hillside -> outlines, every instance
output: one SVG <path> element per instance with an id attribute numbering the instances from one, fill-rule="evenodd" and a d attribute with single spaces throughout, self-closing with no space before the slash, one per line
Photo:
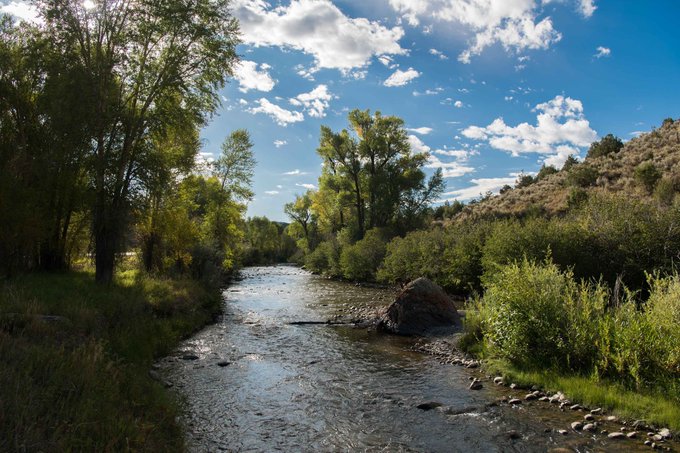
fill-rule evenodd
<path id="1" fill-rule="evenodd" d="M 483 217 L 497 217 L 520 216 L 530 212 L 541 211 L 548 215 L 557 215 L 567 210 L 570 205 L 594 192 L 625 192 L 629 197 L 661 201 L 669 204 L 680 189 L 680 121 L 665 120 L 662 126 L 629 141 L 617 152 L 599 157 L 588 157 L 583 161 L 559 172 L 540 178 L 526 187 L 514 188 L 469 204 L 453 219 L 457 221 Z M 642 176 L 636 176 L 642 163 L 647 169 L 647 173 L 652 173 L 651 179 L 652 185 L 645 187 Z M 651 170 L 649 161 L 658 172 Z M 659 178 L 655 185 L 652 181 Z"/>

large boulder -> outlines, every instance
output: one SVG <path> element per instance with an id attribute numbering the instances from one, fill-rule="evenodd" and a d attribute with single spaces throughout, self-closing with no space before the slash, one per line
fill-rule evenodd
<path id="1" fill-rule="evenodd" d="M 453 302 L 440 287 L 426 278 L 422 277 L 408 283 L 396 299 L 386 310 L 382 315 L 378 323 L 379 327 L 390 332 L 402 335 L 421 335 L 435 330 L 439 330 L 443 327 L 450 328 L 459 323 L 459 317 Z"/>

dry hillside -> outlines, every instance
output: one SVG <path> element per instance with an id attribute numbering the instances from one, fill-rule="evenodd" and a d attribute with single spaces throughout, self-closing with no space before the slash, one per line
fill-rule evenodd
<path id="1" fill-rule="evenodd" d="M 468 205 L 454 219 L 458 221 L 482 217 L 501 217 L 525 214 L 530 211 L 540 210 L 549 215 L 559 214 L 567 210 L 569 201 L 593 192 L 624 192 L 632 197 L 657 201 L 663 196 L 659 190 L 648 190 L 636 175 L 636 169 L 645 162 L 651 162 L 661 176 L 656 186 L 663 185 L 666 190 L 664 200 L 668 201 L 668 192 L 672 190 L 676 199 L 680 190 L 680 120 L 665 120 L 662 126 L 627 142 L 619 152 L 596 158 L 587 158 L 582 162 L 570 168 L 545 177 L 526 187 L 512 189 L 505 192 Z M 575 174 L 588 166 L 593 168 L 591 184 L 574 182 Z"/>

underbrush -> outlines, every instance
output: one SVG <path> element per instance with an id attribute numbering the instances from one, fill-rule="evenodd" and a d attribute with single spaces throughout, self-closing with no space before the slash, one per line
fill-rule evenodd
<path id="1" fill-rule="evenodd" d="M 469 350 L 473 349 L 489 360 L 499 360 L 516 374 L 535 379 L 533 383 L 556 385 L 572 397 L 600 405 L 607 405 L 624 412 L 680 427 L 680 343 L 680 278 L 677 274 L 666 277 L 648 275 L 649 299 L 641 303 L 634 294 L 623 289 L 615 293 L 602 283 L 577 281 L 569 270 L 564 271 L 550 261 L 539 263 L 526 259 L 501 267 L 485 283 L 484 297 L 475 299 L 470 305 L 466 319 L 466 335 L 460 344 Z M 636 403 L 625 403 L 626 397 L 620 396 L 631 390 L 645 397 Z M 608 389 L 593 389 L 602 384 Z"/>
<path id="2" fill-rule="evenodd" d="M 95 285 L 92 273 L 34 274 L 3 283 L 0 287 L 0 396 L 0 451 L 178 451 L 183 449 L 182 432 L 175 419 L 178 414 L 176 404 L 160 383 L 150 379 L 149 369 L 154 359 L 170 352 L 181 339 L 212 320 L 220 311 L 219 291 L 207 289 L 198 282 L 187 280 L 173 280 L 144 276 L 135 271 L 117 273 L 114 283 L 107 288 Z"/>

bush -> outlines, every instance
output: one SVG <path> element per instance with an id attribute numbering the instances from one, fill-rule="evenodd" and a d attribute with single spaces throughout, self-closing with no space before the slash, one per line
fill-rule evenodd
<path id="1" fill-rule="evenodd" d="M 569 173 L 568 178 L 569 183 L 575 186 L 580 187 L 588 187 L 593 185 L 597 182 L 598 172 L 593 166 L 583 164 L 575 167 L 571 169 Z"/>
<path id="2" fill-rule="evenodd" d="M 675 186 L 672 180 L 668 178 L 663 178 L 658 181 L 654 190 L 654 196 L 658 202 L 666 206 L 672 205 L 675 197 Z"/>
<path id="3" fill-rule="evenodd" d="M 569 193 L 567 200 L 567 206 L 571 209 L 576 208 L 580 206 L 588 200 L 588 192 L 582 188 L 578 187 L 573 187 Z"/>
<path id="4" fill-rule="evenodd" d="M 616 153 L 620 151 L 623 146 L 623 142 L 617 137 L 612 134 L 608 134 L 599 141 L 593 143 L 590 147 L 587 154 L 587 158 L 594 158 L 608 155 Z"/>
<path id="5" fill-rule="evenodd" d="M 305 256 L 305 265 L 307 269 L 315 273 L 328 275 L 331 276 L 341 276 L 342 273 L 339 265 L 340 257 L 340 247 L 338 243 L 334 238 L 330 240 L 321 242 L 314 251 Z"/>
<path id="6" fill-rule="evenodd" d="M 533 184 L 538 180 L 532 176 L 527 174 L 521 173 L 518 177 L 516 181 L 515 186 L 517 188 L 522 188 L 527 187 Z"/>
<path id="7" fill-rule="evenodd" d="M 543 165 L 539 171 L 536 177 L 536 181 L 539 181 L 553 174 L 559 173 L 558 172 L 558 171 L 554 166 L 550 165 L 546 166 L 547 165 Z"/>
<path id="8" fill-rule="evenodd" d="M 375 280 L 377 270 L 381 263 L 385 255 L 386 249 L 386 244 L 383 238 L 383 233 L 378 229 L 372 229 L 367 232 L 364 238 L 352 245 L 343 247 L 340 257 L 340 266 L 343 277 L 351 280 L 370 281 Z"/>
<path id="9" fill-rule="evenodd" d="M 569 155 L 566 159 L 561 169 L 561 171 L 568 171 L 579 164 L 579 162 L 573 155 Z"/>
<path id="10" fill-rule="evenodd" d="M 645 188 L 650 195 L 654 190 L 658 181 L 662 176 L 660 172 L 656 167 L 652 161 L 648 161 L 642 163 L 636 167 L 634 172 L 636 181 Z"/>

